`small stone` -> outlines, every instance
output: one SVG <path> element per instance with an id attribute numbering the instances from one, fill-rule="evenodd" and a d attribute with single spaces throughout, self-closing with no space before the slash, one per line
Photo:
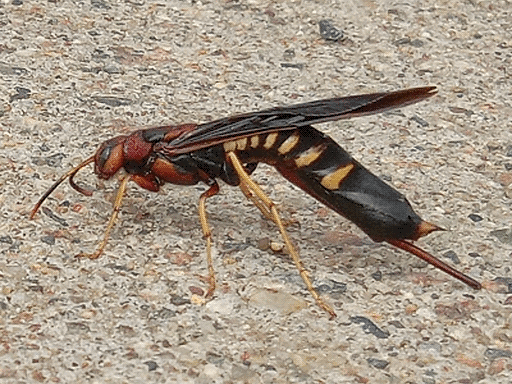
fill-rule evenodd
<path id="1" fill-rule="evenodd" d="M 492 348 L 488 348 L 484 353 L 484 355 L 488 358 L 492 360 L 499 358 L 511 358 L 512 356 L 512 352 L 507 350 Z"/>
<path id="2" fill-rule="evenodd" d="M 476 214 L 471 214 L 467 216 L 474 222 L 479 222 L 483 220 L 484 219 L 480 216 Z"/>
<path id="3" fill-rule="evenodd" d="M 372 334 L 378 338 L 382 339 L 387 338 L 391 335 L 389 333 L 384 331 L 377 326 L 377 325 L 367 318 L 362 316 L 355 316 L 350 318 L 351 322 L 357 324 L 362 324 L 363 331 L 368 334 Z"/>
<path id="4" fill-rule="evenodd" d="M 195 286 L 189 286 L 189 291 L 194 294 L 200 296 L 204 296 L 204 290 L 202 288 Z"/>
<path id="5" fill-rule="evenodd" d="M 273 252 L 278 253 L 284 252 L 285 244 L 277 242 L 271 241 L 270 244 L 270 248 Z"/>
<path id="6" fill-rule="evenodd" d="M 329 41 L 333 41 L 335 42 L 340 40 L 343 39 L 344 35 L 342 30 L 340 30 L 333 26 L 333 24 L 328 20 L 320 20 L 319 23 L 320 34 L 325 40 Z"/>
<path id="7" fill-rule="evenodd" d="M 148 366 L 148 371 L 153 371 L 157 369 L 158 368 L 158 364 L 154 361 L 151 361 L 152 360 L 143 363 Z"/>
<path id="8" fill-rule="evenodd" d="M 495 230 L 490 232 L 490 235 L 496 237 L 500 242 L 508 244 L 512 244 L 512 228 L 503 228 L 505 229 L 501 229 Z"/>
<path id="9" fill-rule="evenodd" d="M 186 298 L 182 297 L 178 295 L 173 295 L 171 299 L 171 302 L 173 305 L 180 306 L 188 304 L 190 304 L 190 300 Z"/>
<path id="10" fill-rule="evenodd" d="M 0 242 L 9 244 L 13 244 L 13 241 L 11 237 L 9 236 L 0 236 Z"/>
<path id="11" fill-rule="evenodd" d="M 316 288 L 318 293 L 322 293 L 337 294 L 345 293 L 347 290 L 347 284 L 330 279 L 328 282 L 321 284 Z"/>
<path id="12" fill-rule="evenodd" d="M 26 88 L 20 87 L 15 87 L 15 91 L 18 93 L 10 97 L 10 102 L 17 100 L 27 99 L 29 98 L 31 94 L 31 90 Z"/>
<path id="13" fill-rule="evenodd" d="M 55 243 L 55 237 L 50 235 L 49 236 L 45 236 L 41 237 L 41 241 L 49 245 L 54 245 Z"/>
<path id="14" fill-rule="evenodd" d="M 457 255 L 453 250 L 449 250 L 443 254 L 444 257 L 449 259 L 453 261 L 453 263 L 458 264 L 460 264 L 460 260 Z"/>
<path id="15" fill-rule="evenodd" d="M 267 237 L 266 237 L 259 239 L 257 242 L 257 248 L 263 251 L 265 251 L 269 249 L 270 247 L 270 239 Z"/>
<path id="16" fill-rule="evenodd" d="M 419 124 L 422 127 L 428 127 L 429 125 L 429 123 L 425 120 L 416 115 L 415 115 L 410 119 L 412 120 Z"/>
<path id="17" fill-rule="evenodd" d="M 368 358 L 367 361 L 370 365 L 374 367 L 379 369 L 383 369 L 387 367 L 389 364 L 389 362 L 384 360 L 373 358 Z"/>

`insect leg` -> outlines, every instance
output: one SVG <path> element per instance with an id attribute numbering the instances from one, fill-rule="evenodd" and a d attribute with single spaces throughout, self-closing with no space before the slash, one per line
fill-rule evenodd
<path id="1" fill-rule="evenodd" d="M 199 213 L 201 225 L 204 237 L 206 241 L 206 251 L 209 275 L 209 287 L 206 296 L 208 298 L 212 296 L 216 287 L 215 271 L 213 267 L 212 250 L 212 236 L 210 227 L 208 223 L 207 218 L 205 206 L 206 199 L 215 195 L 219 192 L 219 184 L 214 180 L 209 181 L 211 184 L 208 190 L 201 194 L 199 202 Z"/>
<path id="2" fill-rule="evenodd" d="M 330 314 L 331 318 L 337 317 L 332 307 L 323 301 L 313 286 L 310 279 L 307 271 L 304 267 L 297 252 L 291 242 L 274 203 L 263 191 L 249 176 L 245 171 L 243 166 L 240 162 L 235 153 L 229 151 L 226 155 L 232 164 L 238 175 L 241 181 L 241 184 L 245 183 L 245 187 L 257 196 L 265 206 L 265 210 L 269 211 L 272 217 L 271 219 L 275 222 L 278 227 L 280 232 L 300 275 L 307 287 L 307 288 L 320 307 Z"/>
<path id="3" fill-rule="evenodd" d="M 243 179 L 242 180 L 241 178 L 239 187 L 247 199 L 253 203 L 261 212 L 267 219 L 272 221 L 275 222 L 274 215 L 273 217 L 272 213 L 266 205 L 251 192 L 250 188 Z"/>
<path id="4" fill-rule="evenodd" d="M 274 219 L 273 215 L 266 205 L 252 193 L 246 183 L 242 179 L 239 186 L 241 190 L 247 199 L 251 202 L 258 208 L 265 218 L 277 224 Z M 289 219 L 287 220 L 283 220 L 284 227 L 287 227 L 293 224 L 297 223 L 297 221 L 293 219 Z"/>
<path id="5" fill-rule="evenodd" d="M 102 253 L 108 241 L 109 235 L 115 223 L 117 217 L 120 210 L 121 205 L 127 185 L 131 178 L 131 174 L 127 174 L 129 175 L 124 176 L 118 189 L 116 197 L 112 214 L 109 222 L 105 231 L 104 237 L 100 244 L 98 248 L 94 253 L 90 254 L 84 253 L 80 253 L 74 257 L 86 257 L 92 259 L 97 259 Z"/>

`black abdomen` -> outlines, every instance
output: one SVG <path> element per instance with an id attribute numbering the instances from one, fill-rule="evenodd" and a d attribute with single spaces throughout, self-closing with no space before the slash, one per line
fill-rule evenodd
<path id="1" fill-rule="evenodd" d="M 403 195 L 374 175 L 356 161 L 342 148 L 328 136 L 309 126 L 296 129 L 252 136 L 222 144 L 225 151 L 235 152 L 243 163 L 265 162 L 276 167 L 281 174 L 313 197 L 356 224 L 375 241 L 394 239 L 414 239 L 417 227 L 423 221 L 413 210 L 409 203 Z"/>

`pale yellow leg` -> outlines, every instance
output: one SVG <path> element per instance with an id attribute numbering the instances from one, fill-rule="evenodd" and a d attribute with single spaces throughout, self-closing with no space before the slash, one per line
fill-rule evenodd
<path id="1" fill-rule="evenodd" d="M 126 175 L 122 180 L 117 193 L 112 214 L 109 222 L 105 231 L 104 237 L 98 248 L 95 252 L 91 254 L 85 253 L 81 253 L 75 256 L 77 257 L 86 257 L 92 259 L 97 259 L 102 253 L 108 241 L 109 235 L 114 225 L 118 215 L 127 185 L 131 178 L 131 175 Z"/>
<path id="2" fill-rule="evenodd" d="M 275 223 L 274 216 L 266 205 L 252 193 L 246 183 L 242 179 L 239 186 L 241 190 L 248 200 L 254 204 L 258 208 L 265 218 Z M 290 220 L 284 220 L 282 224 L 286 227 L 297 222 L 292 219 Z"/>
<path id="3" fill-rule="evenodd" d="M 211 230 L 208 223 L 207 218 L 205 206 L 206 199 L 218 193 L 219 187 L 217 183 L 215 183 L 205 192 L 201 196 L 199 202 L 199 214 L 203 235 L 206 241 L 206 251 L 208 267 L 209 275 L 209 287 L 206 296 L 207 298 L 212 296 L 216 287 L 216 283 L 215 274 L 213 266 L 212 251 L 212 239 Z"/>
<path id="4" fill-rule="evenodd" d="M 323 301 L 313 286 L 306 270 L 297 252 L 291 242 L 274 203 L 248 175 L 236 155 L 232 152 L 227 152 L 227 156 L 231 162 L 245 188 L 246 188 L 257 196 L 265 206 L 265 208 L 272 216 L 271 220 L 276 223 L 280 231 L 284 241 L 297 268 L 301 277 L 306 285 L 309 291 L 319 306 L 330 314 L 331 318 L 337 317 L 332 307 Z"/>
<path id="5" fill-rule="evenodd" d="M 240 184 L 239 186 L 245 197 L 255 205 L 267 219 L 272 221 L 275 222 L 274 218 L 271 212 L 268 207 L 251 192 L 249 187 L 245 182 L 244 180 L 240 180 Z"/>

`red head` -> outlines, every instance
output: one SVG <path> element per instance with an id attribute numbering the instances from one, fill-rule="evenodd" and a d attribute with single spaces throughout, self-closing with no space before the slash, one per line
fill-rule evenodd
<path id="1" fill-rule="evenodd" d="M 125 163 L 123 149 L 127 136 L 118 136 L 102 143 L 94 155 L 95 173 L 102 179 L 108 179 L 118 172 L 122 168 Z"/>
<path id="2" fill-rule="evenodd" d="M 127 136 L 119 136 L 106 141 L 101 145 L 94 156 L 95 168 L 95 172 L 101 179 L 108 179 L 118 172 L 124 166 L 129 173 L 135 174 L 139 172 L 144 173 L 144 169 L 152 152 L 153 143 L 145 139 L 143 130 L 139 130 Z"/>

